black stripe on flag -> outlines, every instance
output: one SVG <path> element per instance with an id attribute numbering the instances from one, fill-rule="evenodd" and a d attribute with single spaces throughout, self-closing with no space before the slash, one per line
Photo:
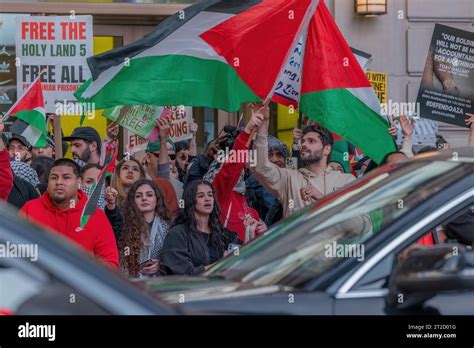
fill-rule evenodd
<path id="1" fill-rule="evenodd" d="M 247 1 L 243 0 L 228 0 L 226 1 L 222 1 L 218 3 L 207 8 L 206 11 L 211 12 L 237 14 L 242 12 L 253 6 L 254 6 L 262 2 L 262 0 L 251 0 Z"/>
<path id="2" fill-rule="evenodd" d="M 10 130 L 13 134 L 22 135 L 27 128 L 30 125 L 21 120 L 17 119 L 12 125 L 10 128 Z"/>
<path id="3" fill-rule="evenodd" d="M 95 215 L 102 188 L 104 184 L 106 175 L 106 170 L 112 159 L 114 154 L 115 150 L 111 150 L 107 155 L 104 161 L 103 170 L 102 174 L 97 183 L 92 193 L 87 202 L 82 215 L 84 216 L 91 215 Z"/>
<path id="4" fill-rule="evenodd" d="M 211 8 L 215 8 L 215 11 L 224 12 L 224 8 L 231 13 L 238 10 L 241 11 L 254 5 L 261 0 L 242 0 L 238 1 L 230 0 L 205 0 L 199 2 L 180 11 L 162 21 L 154 30 L 139 40 L 126 46 L 117 48 L 89 58 L 87 59 L 93 79 L 96 80 L 102 72 L 114 66 L 121 64 L 126 58 L 130 59 L 147 49 L 156 45 L 167 37 L 198 14 Z"/>

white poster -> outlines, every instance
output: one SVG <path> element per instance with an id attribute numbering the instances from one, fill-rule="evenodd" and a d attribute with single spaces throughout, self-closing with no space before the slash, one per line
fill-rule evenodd
<path id="1" fill-rule="evenodd" d="M 16 55 L 17 77 L 17 92 L 19 98 L 41 71 L 44 71 L 41 78 L 46 112 L 62 114 L 80 114 L 80 108 L 72 94 L 91 76 L 86 59 L 93 55 L 93 39 L 92 16 L 32 16 L 28 17 L 18 17 L 16 23 Z"/>

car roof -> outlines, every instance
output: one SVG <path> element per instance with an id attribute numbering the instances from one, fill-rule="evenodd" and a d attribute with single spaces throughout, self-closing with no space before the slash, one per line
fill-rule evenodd
<path id="1" fill-rule="evenodd" d="M 437 151 L 423 153 L 415 156 L 414 159 L 421 159 L 427 161 L 458 161 L 466 163 L 474 163 L 474 147 L 463 147 L 448 149 Z"/>
<path id="2" fill-rule="evenodd" d="M 137 286 L 130 283 L 114 271 L 96 261 L 93 257 L 65 238 L 30 223 L 26 219 L 20 218 L 13 207 L 0 201 L 0 241 L 7 241 L 18 244 L 34 244 L 38 246 L 38 260 L 34 263 L 45 270 L 56 278 L 89 297 L 97 296 L 98 290 L 91 289 L 91 282 L 96 282 L 96 285 L 101 287 L 102 291 L 110 291 L 107 296 L 111 298 L 97 304 L 103 306 L 108 310 L 117 314 L 128 314 L 127 310 L 134 314 L 176 314 L 175 309 L 151 296 Z M 113 303 L 112 298 L 121 299 L 121 304 Z"/>

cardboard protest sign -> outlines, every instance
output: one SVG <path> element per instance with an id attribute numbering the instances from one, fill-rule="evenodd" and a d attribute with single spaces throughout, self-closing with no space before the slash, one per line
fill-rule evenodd
<path id="1" fill-rule="evenodd" d="M 104 110 L 103 116 L 113 121 L 119 120 L 119 124 L 130 132 L 128 139 L 128 146 L 131 153 L 133 153 L 144 150 L 148 142 L 145 138 L 149 137 L 155 127 L 155 120 L 164 115 L 169 115 L 172 121 L 172 126 L 170 130 L 170 136 L 174 142 L 188 140 L 192 138 L 192 134 L 190 129 L 190 125 L 192 121 L 192 107 L 182 107 L 174 106 L 166 107 L 147 105 L 137 105 L 135 106 L 118 106 Z"/>
<path id="2" fill-rule="evenodd" d="M 86 59 L 93 54 L 93 41 L 92 16 L 77 16 L 73 17 L 65 16 L 32 16 L 28 17 L 17 17 L 16 22 L 16 47 L 17 69 L 17 91 L 19 98 L 44 68 L 46 71 L 41 78 L 43 92 L 45 100 L 45 108 L 46 112 L 61 114 L 81 114 L 80 107 L 73 94 L 91 75 Z"/>
<path id="3" fill-rule="evenodd" d="M 174 142 L 184 141 L 192 138 L 192 134 L 190 128 L 192 120 L 192 107 L 172 106 L 168 107 L 171 112 L 172 126 L 170 132 L 170 136 Z"/>
<path id="4" fill-rule="evenodd" d="M 160 115 L 163 109 L 156 106 L 146 105 L 139 105 L 135 106 L 118 106 L 104 110 L 103 116 L 115 122 L 120 117 L 119 124 L 132 133 L 146 138 L 151 132 L 155 126 L 155 121 Z"/>
<path id="5" fill-rule="evenodd" d="M 420 106 L 421 117 L 465 127 L 465 112 L 474 112 L 473 106 L 474 92 L 474 33 L 442 25 L 436 24 L 434 30 L 417 99 Z"/>

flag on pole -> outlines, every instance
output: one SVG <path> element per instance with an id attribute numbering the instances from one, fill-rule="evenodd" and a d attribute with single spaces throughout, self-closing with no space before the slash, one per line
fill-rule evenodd
<path id="1" fill-rule="evenodd" d="M 78 101 L 95 103 L 96 110 L 119 105 L 178 105 L 211 107 L 233 112 L 238 110 L 243 102 L 255 102 L 268 98 L 273 92 L 276 80 L 301 31 L 311 18 L 316 6 L 317 0 L 205 0 L 188 7 L 163 21 L 154 31 L 132 44 L 87 59 L 93 76 L 74 93 Z"/>
<path id="2" fill-rule="evenodd" d="M 41 73 L 6 114 L 4 119 L 9 115 L 18 119 L 12 126 L 12 131 L 26 138 L 31 145 L 35 147 L 45 147 L 47 144 L 47 133 L 46 118 L 44 104 L 44 100 L 40 81 Z"/>
<path id="3" fill-rule="evenodd" d="M 91 194 L 82 212 L 80 222 L 80 227 L 83 228 L 88 221 L 91 215 L 94 215 L 98 206 L 98 204 L 102 188 L 104 185 L 106 177 L 112 175 L 114 171 L 118 152 L 118 146 L 114 146 L 112 144 L 107 148 L 107 152 L 102 170 L 99 174 L 97 181 L 93 185 L 91 189 Z"/>
<path id="4" fill-rule="evenodd" d="M 338 28 L 324 2 L 320 1 L 308 28 L 303 66 L 300 108 L 304 114 L 345 139 L 359 148 L 367 155 L 379 163 L 388 152 L 396 151 L 396 146 L 388 131 L 388 123 L 380 114 L 381 107 L 376 95 L 364 72 Z"/>

